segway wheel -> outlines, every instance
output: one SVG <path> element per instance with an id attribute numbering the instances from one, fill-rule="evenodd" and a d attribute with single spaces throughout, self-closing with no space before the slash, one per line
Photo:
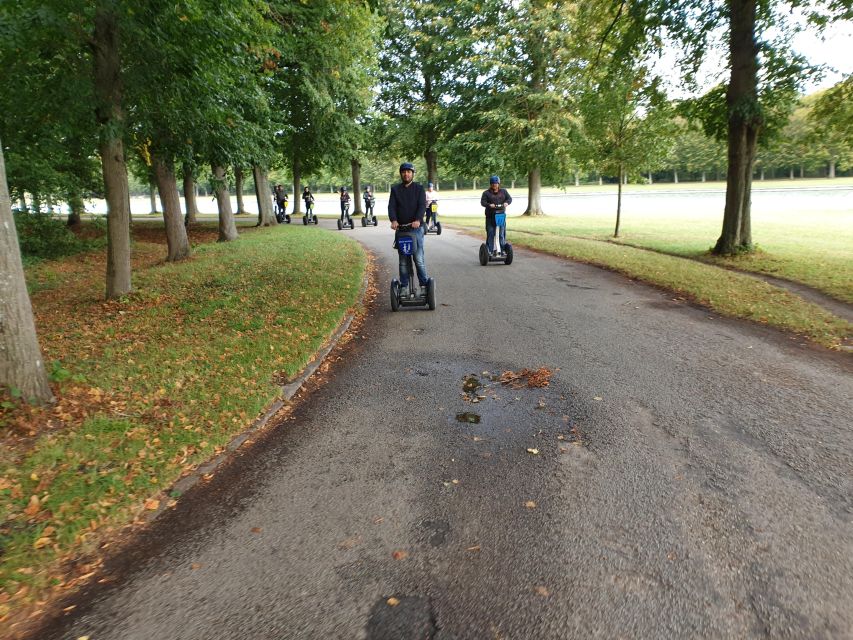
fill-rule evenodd
<path id="1" fill-rule="evenodd" d="M 291 216 L 289 215 L 285 215 L 285 222 L 288 224 L 292 223 L 291 222 Z"/>
<path id="2" fill-rule="evenodd" d="M 400 285 L 397 279 L 392 279 L 390 289 L 390 294 L 391 308 L 393 312 L 398 311 L 400 304 Z"/>
<path id="3" fill-rule="evenodd" d="M 378 218 L 374 217 L 373 220 L 373 225 L 374 227 L 378 226 Z"/>
<path id="4" fill-rule="evenodd" d="M 488 262 L 489 259 L 488 250 L 485 243 L 480 245 L 479 254 L 479 261 L 482 266 L 485 266 Z"/>
<path id="5" fill-rule="evenodd" d="M 366 217 L 362 217 L 361 220 L 361 225 L 362 227 L 366 227 L 367 225 L 367 221 Z"/>
<path id="6" fill-rule="evenodd" d="M 337 226 L 338 230 L 342 230 L 343 226 L 342 222 L 339 218 L 337 221 Z"/>
<path id="7" fill-rule="evenodd" d="M 435 310 L 436 306 L 436 286 L 435 281 L 432 277 L 428 282 L 427 289 L 427 303 L 430 310 Z"/>
<path id="8" fill-rule="evenodd" d="M 504 245 L 505 261 L 504 260 L 505 265 L 510 265 L 513 260 L 513 249 L 511 244 L 508 243 Z"/>
<path id="9" fill-rule="evenodd" d="M 307 225 L 308 224 L 308 220 L 307 216 L 303 216 L 302 218 L 303 222 L 303 225 Z"/>

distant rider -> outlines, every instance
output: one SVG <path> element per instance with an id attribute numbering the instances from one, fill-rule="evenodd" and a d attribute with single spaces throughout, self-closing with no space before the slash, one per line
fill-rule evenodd
<path id="1" fill-rule="evenodd" d="M 365 206 L 365 216 L 369 217 L 374 215 L 375 197 L 372 191 L 372 187 L 368 185 L 365 190 L 363 194 L 363 198 Z"/>
<path id="2" fill-rule="evenodd" d="M 399 170 L 401 182 L 393 186 L 389 195 L 388 213 L 392 229 L 397 230 L 400 225 L 410 225 L 415 232 L 415 243 L 414 260 L 422 295 L 426 295 L 426 290 L 429 280 L 426 269 L 424 251 L 423 221 L 426 205 L 426 196 L 422 185 L 413 181 L 415 172 L 414 166 L 408 162 L 401 164 Z M 408 278 L 406 257 L 400 253 L 399 258 L 400 286 L 404 291 L 408 286 Z"/>
<path id="3" fill-rule="evenodd" d="M 305 186 L 303 190 L 302 196 L 301 196 L 305 204 L 306 214 L 310 213 L 312 206 L 314 203 L 314 196 L 310 191 L 308 186 Z"/>
<path id="4" fill-rule="evenodd" d="M 490 187 L 482 193 L 481 204 L 485 209 L 485 224 L 487 235 L 487 245 L 490 255 L 495 256 L 494 244 L 496 225 L 495 214 L 501 212 L 506 212 L 506 206 L 513 202 L 510 194 L 500 186 L 500 179 L 496 174 L 490 177 Z M 506 243 L 506 224 L 500 226 L 499 231 L 499 239 L 500 253 L 503 253 L 503 248 Z"/>
<path id="5" fill-rule="evenodd" d="M 341 221 L 344 221 L 346 208 L 350 201 L 350 196 L 347 190 L 347 188 L 342 186 L 339 190 L 340 194 Z"/>
<path id="6" fill-rule="evenodd" d="M 435 221 L 435 216 L 433 216 L 431 204 L 434 202 L 438 203 L 438 191 L 434 187 L 433 183 L 429 182 L 425 193 L 426 197 L 426 204 L 425 225 L 427 229 L 429 229 L 431 220 L 434 227 Z"/>

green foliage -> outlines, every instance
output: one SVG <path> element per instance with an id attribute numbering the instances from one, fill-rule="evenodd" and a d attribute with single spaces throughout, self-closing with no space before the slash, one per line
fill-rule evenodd
<path id="1" fill-rule="evenodd" d="M 98 246 L 103 246 L 103 237 L 92 239 L 84 239 L 78 236 L 69 229 L 64 219 L 54 215 L 43 213 L 35 213 L 15 211 L 14 216 L 22 257 L 29 260 L 36 259 L 51 259 L 75 254 L 90 250 Z"/>

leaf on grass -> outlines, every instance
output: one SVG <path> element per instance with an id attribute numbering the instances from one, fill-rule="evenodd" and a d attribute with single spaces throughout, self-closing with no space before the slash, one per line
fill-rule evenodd
<path id="1" fill-rule="evenodd" d="M 37 495 L 32 495 L 29 502 L 28 506 L 24 509 L 24 513 L 28 516 L 32 517 L 36 515 L 40 509 L 40 501 Z"/>
<path id="2" fill-rule="evenodd" d="M 51 538 L 47 537 L 40 537 L 34 542 L 33 547 L 36 549 L 40 549 L 48 545 L 52 542 Z"/>
<path id="3" fill-rule="evenodd" d="M 160 502 L 158 499 L 150 498 L 145 500 L 144 505 L 146 510 L 156 510 L 160 507 Z"/>

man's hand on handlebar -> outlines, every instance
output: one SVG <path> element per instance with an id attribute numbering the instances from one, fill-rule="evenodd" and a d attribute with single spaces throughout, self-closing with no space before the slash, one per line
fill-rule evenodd
<path id="1" fill-rule="evenodd" d="M 411 224 L 412 228 L 415 229 L 419 228 L 421 223 L 420 222 L 419 220 L 414 220 Z"/>
<path id="2" fill-rule="evenodd" d="M 396 220 L 391 222 L 391 227 L 394 231 L 395 230 L 398 228 L 399 224 Z"/>

